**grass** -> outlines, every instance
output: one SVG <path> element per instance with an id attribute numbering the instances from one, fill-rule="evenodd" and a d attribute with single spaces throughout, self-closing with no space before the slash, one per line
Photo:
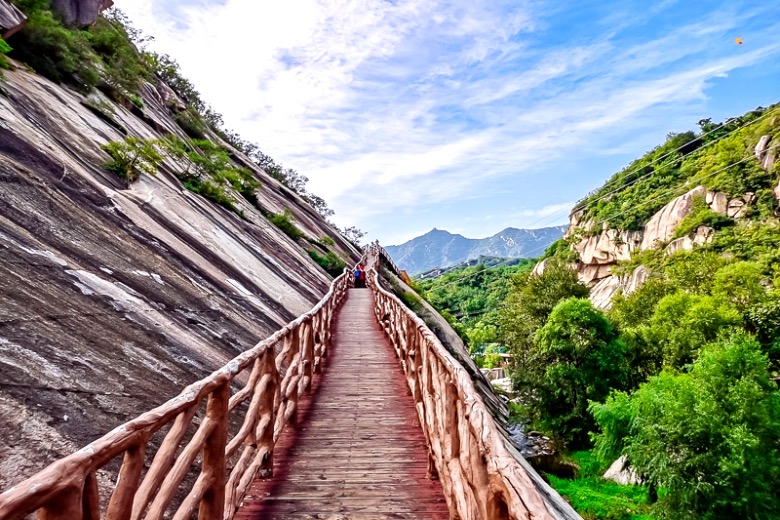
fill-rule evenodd
<path id="1" fill-rule="evenodd" d="M 643 486 L 625 486 L 600 478 L 606 469 L 589 451 L 572 452 L 571 458 L 580 466 L 580 472 L 576 478 L 572 480 L 565 479 L 550 475 L 546 475 L 552 487 L 568 500 L 578 513 L 586 520 L 651 520 L 652 505 L 647 502 L 647 488 Z"/>

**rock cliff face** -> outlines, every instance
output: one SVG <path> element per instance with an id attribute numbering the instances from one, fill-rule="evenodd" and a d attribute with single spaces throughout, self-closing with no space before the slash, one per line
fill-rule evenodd
<path id="1" fill-rule="evenodd" d="M 184 189 L 174 174 L 177 165 L 168 160 L 156 177 L 144 176 L 129 188 L 101 167 L 108 158 L 98 145 L 126 137 L 83 105 L 85 98 L 19 68 L 5 73 L 8 96 L 0 98 L 0 489 L 22 479 L 123 422 L 177 394 L 186 385 L 202 377 L 313 306 L 325 293 L 331 278 L 311 260 L 305 250 L 269 223 L 253 205 L 237 197 L 243 218 Z M 257 169 L 262 186 L 256 194 L 263 209 L 276 212 L 289 207 L 302 231 L 310 238 L 329 236 L 355 259 L 357 253 L 296 195 Z M 156 137 L 159 129 L 182 134 L 161 104 L 145 89 L 145 110 L 124 108 L 95 93 L 92 97 L 113 108 L 115 120 L 136 137 Z M 250 165 L 238 151 L 235 159 Z"/>
<path id="2" fill-rule="evenodd" d="M 114 5 L 113 0 L 52 0 L 52 9 L 63 18 L 66 24 L 71 25 L 85 26 L 93 24 L 102 11 Z"/>
<path id="3" fill-rule="evenodd" d="M 16 6 L 5 0 L 0 0 L 0 36 L 6 39 L 23 27 L 26 21 L 26 17 Z"/>
<path id="4" fill-rule="evenodd" d="M 648 249 L 663 248 L 667 255 L 704 244 L 712 239 L 713 229 L 702 225 L 688 235 L 672 240 L 678 225 L 691 211 L 694 198 L 702 195 L 707 204 L 714 212 L 736 219 L 744 218 L 749 207 L 757 201 L 754 193 L 745 193 L 742 197 L 730 198 L 726 193 L 709 191 L 705 186 L 697 186 L 670 202 L 653 215 L 641 231 L 623 231 L 605 228 L 599 229 L 597 223 L 583 219 L 583 211 L 572 212 L 569 226 L 564 236 L 570 239 L 581 237 L 573 243 L 573 249 L 578 253 L 579 261 L 576 266 L 580 280 L 591 287 L 591 300 L 597 307 L 608 308 L 614 295 L 620 291 L 628 294 L 635 290 L 648 278 L 649 272 L 643 265 L 627 276 L 617 277 L 610 272 L 619 261 L 629 260 L 633 254 Z M 774 150 L 770 148 L 770 136 L 762 136 L 755 148 L 755 156 L 762 168 L 768 171 L 774 167 L 776 160 Z M 544 269 L 544 261 L 534 267 L 537 273 Z M 780 184 L 774 191 L 780 201 Z"/>

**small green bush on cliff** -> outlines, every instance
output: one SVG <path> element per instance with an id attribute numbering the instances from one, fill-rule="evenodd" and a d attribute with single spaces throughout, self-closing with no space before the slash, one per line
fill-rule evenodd
<path id="1" fill-rule="evenodd" d="M 325 255 L 321 255 L 315 251 L 309 250 L 308 252 L 309 256 L 323 268 L 326 272 L 335 277 L 341 275 L 346 266 L 345 262 L 338 257 L 334 252 L 328 251 Z"/>
<path id="2" fill-rule="evenodd" d="M 303 232 L 295 225 L 293 221 L 294 219 L 292 214 L 289 209 L 285 209 L 282 213 L 271 214 L 269 218 L 270 221 L 292 239 L 297 240 L 304 236 Z"/>
<path id="3" fill-rule="evenodd" d="M 235 201 L 229 193 L 227 188 L 232 188 L 250 202 L 256 205 L 257 201 L 256 191 L 261 187 L 252 171 L 242 167 L 237 167 L 232 164 L 229 153 L 223 148 L 208 140 L 186 140 L 170 134 L 163 141 L 163 146 L 166 152 L 172 157 L 185 165 L 185 171 L 177 173 L 186 188 L 207 198 L 218 204 L 235 211 Z"/>
<path id="4" fill-rule="evenodd" d="M 0 37 L 0 69 L 8 69 L 10 65 L 5 55 L 12 51 L 12 48 L 8 45 L 6 41 Z M 0 70 L 0 77 L 2 77 L 2 73 Z"/>
<path id="5" fill-rule="evenodd" d="M 136 93 L 141 81 L 150 79 L 151 75 L 140 59 L 140 55 L 131 41 L 123 22 L 124 18 L 118 10 L 111 9 L 106 16 L 100 16 L 87 32 L 87 39 L 93 51 L 100 57 L 103 64 L 104 78 L 107 84 L 115 88 L 119 88 L 129 93 Z"/>
<path id="6" fill-rule="evenodd" d="M 97 57 L 90 47 L 87 32 L 66 27 L 56 18 L 49 8 L 49 0 L 17 0 L 16 3 L 28 18 L 26 26 L 13 36 L 13 50 L 9 55 L 26 63 L 40 74 L 58 83 L 67 82 L 86 90 L 90 90 L 100 82 L 100 74 L 96 65 Z"/>
<path id="7" fill-rule="evenodd" d="M 161 162 L 165 159 L 159 150 L 160 141 L 155 139 L 141 139 L 134 137 L 129 137 L 123 141 L 112 141 L 101 146 L 112 158 L 105 165 L 106 169 L 115 174 L 128 183 L 135 182 L 142 173 L 155 175 Z"/>

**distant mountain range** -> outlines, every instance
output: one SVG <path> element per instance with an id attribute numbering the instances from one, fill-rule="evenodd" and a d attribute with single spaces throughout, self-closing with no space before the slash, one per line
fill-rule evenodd
<path id="1" fill-rule="evenodd" d="M 396 246 L 389 246 L 385 248 L 398 266 L 413 275 L 423 273 L 435 268 L 444 268 L 484 256 L 507 258 L 530 258 L 540 256 L 547 247 L 562 236 L 567 226 L 557 226 L 531 230 L 512 228 L 507 228 L 490 237 L 479 239 L 468 238 L 442 230 L 434 229 L 423 235 Z"/>

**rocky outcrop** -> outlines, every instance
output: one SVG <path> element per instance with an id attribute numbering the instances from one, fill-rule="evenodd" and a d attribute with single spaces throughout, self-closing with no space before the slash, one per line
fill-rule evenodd
<path id="1" fill-rule="evenodd" d="M 706 196 L 707 189 L 703 186 L 697 186 L 697 187 L 678 197 L 666 205 L 653 216 L 647 223 L 644 228 L 642 241 L 640 247 L 641 250 L 656 248 L 658 245 L 666 242 L 673 237 L 676 228 L 682 219 L 690 213 L 692 206 L 694 197 L 699 196 Z"/>
<path id="2" fill-rule="evenodd" d="M 64 22 L 69 25 L 80 26 L 87 26 L 93 24 L 102 11 L 114 5 L 113 0 L 52 0 L 52 8 L 57 14 L 61 16 Z"/>
<path id="3" fill-rule="evenodd" d="M 754 150 L 755 156 L 764 170 L 769 171 L 773 168 L 777 159 L 778 155 L 777 149 L 771 147 L 770 142 L 773 136 L 765 135 L 761 137 Z M 775 197 L 780 202 L 780 181 L 774 190 Z"/>
<path id="4" fill-rule="evenodd" d="M 581 262 L 587 265 L 612 265 L 619 261 L 624 261 L 630 259 L 631 253 L 637 249 L 642 242 L 642 232 L 622 231 L 608 229 L 596 235 L 584 238 L 574 246 Z"/>
<path id="5" fill-rule="evenodd" d="M 4 38 L 8 38 L 23 27 L 27 20 L 24 14 L 14 5 L 5 0 L 0 0 L 0 35 Z"/>
<path id="6" fill-rule="evenodd" d="M 234 193 L 240 216 L 184 189 L 175 172 L 182 170 L 168 159 L 155 177 L 145 175 L 129 187 L 102 167 L 108 157 L 98 146 L 125 136 L 85 107 L 82 96 L 19 68 L 4 73 L 7 96 L 0 96 L 0 400 L 0 489 L 24 478 L 125 421 L 165 401 L 310 308 L 323 296 L 331 279 L 299 245 L 270 223 L 254 205 Z M 299 228 L 312 240 L 327 236 L 335 241 L 338 254 L 358 254 L 309 205 L 257 168 L 254 173 L 263 186 L 256 192 L 260 208 L 274 213 L 289 207 Z M 157 121 L 169 131 L 184 136 L 171 117 L 145 90 L 143 118 L 104 97 L 99 98 L 130 135 L 149 139 L 160 136 L 147 121 Z"/>
<path id="7" fill-rule="evenodd" d="M 628 460 L 624 454 L 614 462 L 603 475 L 603 479 L 611 480 L 622 485 L 636 485 L 641 484 L 641 480 L 634 469 L 628 464 Z"/>
<path id="8" fill-rule="evenodd" d="M 712 239 L 713 229 L 702 225 L 689 235 L 672 240 L 679 224 L 691 211 L 695 197 L 703 196 L 709 207 L 717 213 L 736 219 L 744 218 L 749 208 L 756 200 L 755 193 L 747 193 L 740 197 L 730 199 L 725 193 L 708 191 L 704 186 L 698 186 L 669 202 L 650 219 L 641 231 L 621 231 L 613 229 L 603 229 L 594 234 L 598 224 L 591 221 L 583 221 L 583 211 L 576 211 L 570 217 L 570 226 L 564 236 L 568 238 L 585 235 L 572 247 L 578 254 L 579 261 L 576 267 L 580 281 L 591 286 L 591 300 L 597 307 L 608 308 L 614 295 L 619 291 L 629 294 L 642 284 L 649 273 L 637 270 L 625 279 L 619 279 L 612 274 L 612 269 L 618 262 L 630 259 L 633 254 L 644 250 L 665 247 L 666 254 L 690 250 L 696 246 L 706 244 Z M 543 272 L 545 264 L 541 262 L 535 266 L 533 273 Z M 776 192 L 780 199 L 780 186 Z"/>
<path id="9" fill-rule="evenodd" d="M 681 251 L 687 251 L 691 250 L 698 245 L 703 245 L 711 241 L 715 229 L 705 226 L 699 226 L 695 231 L 683 237 L 674 240 L 670 242 L 664 251 L 666 255 L 671 255 Z"/>
<path id="10" fill-rule="evenodd" d="M 755 156 L 764 170 L 769 171 L 774 165 L 777 156 L 777 152 L 775 148 L 770 149 L 770 142 L 772 137 L 768 135 L 764 135 L 759 140 L 754 150 Z"/>
<path id="11" fill-rule="evenodd" d="M 592 286 L 589 298 L 595 307 L 602 309 L 607 309 L 611 307 L 611 303 L 613 296 L 621 290 L 622 286 L 618 277 L 611 275 L 598 281 Z"/>
<path id="12" fill-rule="evenodd" d="M 708 191 L 705 198 L 706 202 L 714 212 L 725 215 L 727 214 L 729 203 L 728 197 L 725 193 L 721 192 L 710 192 Z"/>

